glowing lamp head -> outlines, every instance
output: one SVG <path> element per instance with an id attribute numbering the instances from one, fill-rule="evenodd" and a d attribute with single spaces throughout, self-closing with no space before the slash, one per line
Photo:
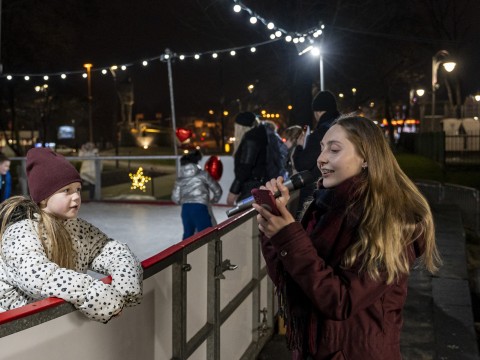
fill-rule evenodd
<path id="1" fill-rule="evenodd" d="M 447 62 L 443 63 L 443 65 L 444 69 L 448 72 L 452 72 L 454 69 L 456 65 L 456 63 L 454 62 Z"/>

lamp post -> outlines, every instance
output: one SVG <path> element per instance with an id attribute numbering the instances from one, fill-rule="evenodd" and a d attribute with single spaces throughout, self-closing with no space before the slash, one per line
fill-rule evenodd
<path id="1" fill-rule="evenodd" d="M 439 66 L 442 65 L 448 73 L 449 72 L 453 71 L 457 63 L 449 61 L 446 61 L 450 55 L 448 51 L 444 50 L 439 50 L 432 58 L 432 107 L 431 116 L 433 121 L 435 118 L 435 94 L 438 84 L 437 77 Z"/>
<path id="2" fill-rule="evenodd" d="M 480 116 L 480 106 L 479 108 L 480 100 L 480 94 L 476 94 L 474 97 L 474 98 L 477 103 L 477 120 Z"/>
<path id="3" fill-rule="evenodd" d="M 87 72 L 87 77 L 88 97 L 88 106 L 89 126 L 89 142 L 93 142 L 93 138 L 92 119 L 92 104 L 91 83 L 91 70 L 92 64 L 88 63 L 83 65 L 86 68 Z"/>
<path id="4" fill-rule="evenodd" d="M 312 50 L 312 55 L 317 56 L 319 56 L 319 79 L 320 91 L 324 91 L 324 85 L 323 66 L 323 57 L 322 53 L 321 48 L 320 46 L 314 46 Z"/>

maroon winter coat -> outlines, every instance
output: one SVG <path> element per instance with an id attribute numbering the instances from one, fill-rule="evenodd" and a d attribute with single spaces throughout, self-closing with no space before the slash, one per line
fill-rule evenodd
<path id="1" fill-rule="evenodd" d="M 328 207 L 321 210 L 314 201 L 307 210 L 301 224 L 297 222 L 288 225 L 270 239 L 262 237 L 262 251 L 267 264 L 268 272 L 279 292 L 283 292 L 286 304 L 285 314 L 291 327 L 298 327 L 300 340 L 289 339 L 290 347 L 299 349 L 293 351 L 293 359 L 305 359 L 308 353 L 312 359 L 361 359 L 401 360 L 400 349 L 400 334 L 403 321 L 402 311 L 407 295 L 407 276 L 389 285 L 382 281 L 374 281 L 366 275 L 359 274 L 357 269 L 342 269 L 340 265 L 343 254 L 348 247 L 357 241 L 357 231 L 359 219 L 359 211 L 358 207 L 345 214 L 346 204 L 354 184 L 354 178 L 343 183 L 331 191 Z M 287 336 L 295 337 L 291 333 L 295 330 L 287 327 Z M 413 246 L 408 250 L 413 260 Z M 318 216 L 323 210 L 323 218 Z M 315 225 L 320 217 L 320 224 Z"/>

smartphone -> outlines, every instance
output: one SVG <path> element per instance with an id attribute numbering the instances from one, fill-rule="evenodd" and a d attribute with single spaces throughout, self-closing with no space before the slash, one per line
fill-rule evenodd
<path id="1" fill-rule="evenodd" d="M 270 190 L 266 189 L 252 189 L 251 192 L 254 198 L 255 202 L 263 207 L 269 211 L 273 214 L 280 217 L 280 213 L 277 207 L 276 208 L 276 203 L 275 198 Z"/>

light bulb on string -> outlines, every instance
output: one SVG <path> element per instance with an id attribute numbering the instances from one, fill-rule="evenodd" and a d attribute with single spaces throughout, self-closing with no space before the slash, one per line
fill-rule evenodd
<path id="1" fill-rule="evenodd" d="M 188 57 L 194 57 L 197 61 L 202 55 L 211 54 L 212 58 L 216 59 L 220 53 L 230 52 L 232 56 L 236 55 L 239 49 L 249 48 L 251 53 L 255 53 L 257 45 L 258 46 L 266 45 L 278 40 L 285 35 L 286 42 L 290 42 L 292 41 L 296 44 L 299 42 L 304 42 L 307 36 L 317 37 L 321 35 L 325 26 L 321 24 L 321 29 L 315 28 L 302 33 L 290 33 L 283 29 L 275 25 L 273 21 L 268 21 L 257 14 L 241 3 L 241 0 L 233 0 L 235 4 L 234 9 L 235 12 L 239 12 L 243 10 L 248 12 L 250 16 L 249 17 L 251 23 L 255 24 L 259 21 L 263 23 L 269 30 L 273 30 L 274 33 L 269 34 L 269 40 L 260 43 L 227 49 L 201 52 L 194 54 L 178 56 L 182 61 Z M 68 74 L 80 74 L 84 77 L 86 76 L 80 71 L 75 70 L 70 72 L 59 73 L 24 75 L 20 74 L 9 74 L 10 80 L 17 76 L 22 76 L 27 82 L 30 78 L 30 76 L 45 76 L 49 77 L 54 76 L 59 76 L 64 80 Z M 134 66 L 137 62 L 145 67 L 150 60 L 159 60 L 163 61 L 170 58 L 170 56 L 177 57 L 177 55 L 168 53 L 170 54 L 163 54 L 159 57 L 155 57 L 143 60 L 139 60 L 134 63 L 126 64 L 120 67 L 124 71 L 128 68 L 126 67 Z M 101 71 L 105 76 L 108 72 L 108 68 L 103 69 L 92 69 L 92 71 Z M 109 68 L 112 72 L 118 68 L 113 66 Z M 0 75 L 0 77 L 7 77 L 7 75 Z"/>

